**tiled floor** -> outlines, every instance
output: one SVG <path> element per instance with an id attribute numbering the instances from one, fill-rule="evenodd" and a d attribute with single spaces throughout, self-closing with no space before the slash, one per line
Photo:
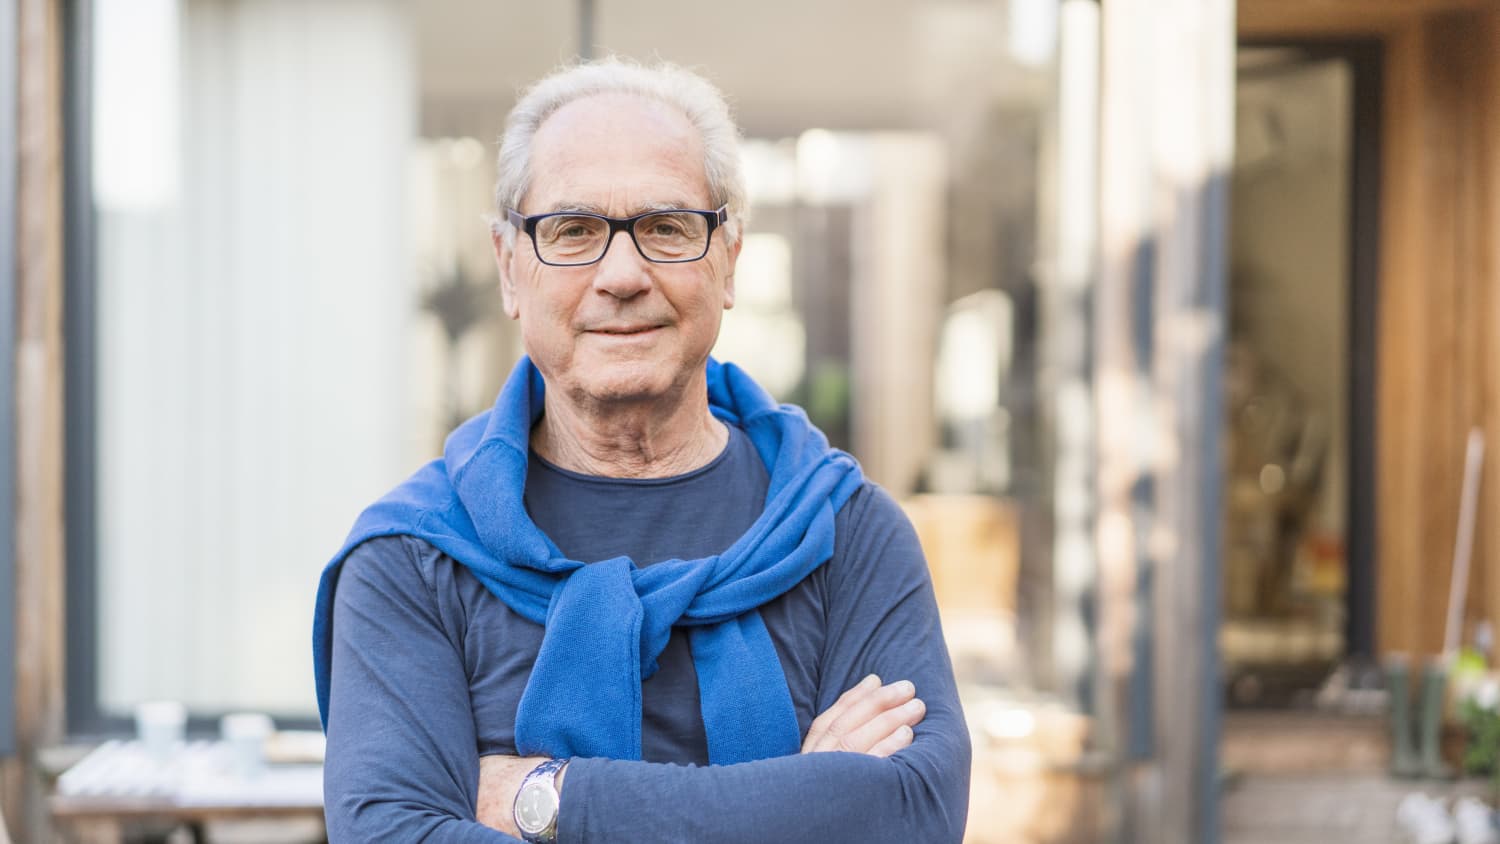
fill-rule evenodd
<path id="1" fill-rule="evenodd" d="M 1488 783 L 1470 780 L 1458 783 L 1406 782 L 1372 774 L 1247 775 L 1229 785 L 1221 805 L 1224 844 L 1402 844 L 1395 823 L 1397 805 L 1412 789 L 1450 797 L 1465 794 L 1488 797 Z"/>
<path id="2" fill-rule="evenodd" d="M 1396 828 L 1396 810 L 1402 798 L 1413 790 L 1450 798 L 1466 794 L 1492 800 L 1489 784 L 1479 779 L 1452 783 L 1397 780 L 1387 775 L 1388 743 L 1385 720 L 1377 716 L 1337 716 L 1305 711 L 1301 713 L 1231 713 L 1226 719 L 1220 758 L 1228 776 L 1221 806 L 1223 844 L 1396 844 L 1403 841 Z"/>
<path id="3" fill-rule="evenodd" d="M 1494 802 L 1487 780 L 1451 782 L 1396 780 L 1387 775 L 1388 741 L 1383 718 L 1286 711 L 1227 714 L 1220 756 L 1226 774 L 1220 809 L 1222 844 L 1406 844 L 1396 825 L 1397 806 L 1409 792 L 1420 791 L 1449 800 L 1467 794 Z M 1109 839 L 1101 833 L 1107 790 L 1102 779 L 1043 772 L 1044 768 L 1018 765 L 1027 757 L 1015 750 L 999 753 L 976 748 L 975 788 L 971 804 L 968 844 L 1099 844 Z"/>

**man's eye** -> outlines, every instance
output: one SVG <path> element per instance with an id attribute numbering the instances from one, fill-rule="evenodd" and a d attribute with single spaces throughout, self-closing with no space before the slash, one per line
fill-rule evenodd
<path id="1" fill-rule="evenodd" d="M 590 227 L 579 223 L 565 224 L 558 232 L 557 236 L 563 238 L 584 238 L 590 236 L 591 232 Z"/>
<path id="2" fill-rule="evenodd" d="M 646 235 L 657 238 L 672 238 L 681 237 L 686 234 L 686 229 L 680 220 L 670 217 L 654 218 L 647 222 Z"/>

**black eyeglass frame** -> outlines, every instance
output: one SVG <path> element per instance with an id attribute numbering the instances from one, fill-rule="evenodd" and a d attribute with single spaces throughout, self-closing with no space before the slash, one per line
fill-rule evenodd
<path id="1" fill-rule="evenodd" d="M 539 261 L 549 266 L 566 267 L 588 266 L 601 261 L 611 247 L 618 232 L 623 230 L 628 234 L 638 253 L 647 261 L 665 264 L 688 263 L 700 260 L 706 256 L 711 247 L 713 234 L 716 229 L 728 223 L 727 203 L 714 210 L 671 208 L 654 210 L 626 218 L 617 218 L 585 212 L 573 211 L 552 212 L 527 216 L 512 208 L 506 208 L 509 223 L 525 233 L 533 245 L 533 250 Z M 558 263 L 546 260 L 541 254 L 535 238 L 535 234 L 538 223 L 546 218 L 559 216 L 586 217 L 605 221 L 609 228 L 604 248 L 597 257 L 587 262 L 575 263 Z M 658 259 L 648 256 L 641 247 L 634 229 L 637 221 L 653 216 L 673 213 L 686 213 L 698 215 L 704 218 L 708 226 L 702 252 L 695 257 L 675 259 Z"/>

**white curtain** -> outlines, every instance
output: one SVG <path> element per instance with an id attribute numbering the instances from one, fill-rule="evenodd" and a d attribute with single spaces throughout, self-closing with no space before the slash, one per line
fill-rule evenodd
<path id="1" fill-rule="evenodd" d="M 174 698 L 200 709 L 253 708 L 290 715 L 313 713 L 309 627 L 317 575 L 361 507 L 413 469 L 404 396 L 412 303 L 403 221 L 407 157 L 416 129 L 415 57 L 397 0 L 98 0 L 95 161 L 98 230 L 97 482 L 100 694 L 105 708 L 120 711 L 143 699 Z"/>

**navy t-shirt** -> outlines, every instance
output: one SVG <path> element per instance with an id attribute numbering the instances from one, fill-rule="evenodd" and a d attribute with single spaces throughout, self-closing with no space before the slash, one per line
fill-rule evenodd
<path id="1" fill-rule="evenodd" d="M 970 748 L 924 560 L 911 527 L 889 496 L 868 482 L 838 512 L 834 557 L 760 610 L 783 668 L 803 736 L 814 717 L 867 674 L 913 681 L 928 710 L 909 748 L 885 760 L 847 752 L 801 755 L 728 766 L 709 766 L 696 677 L 685 631 L 675 628 L 654 675 L 642 684 L 642 761 L 574 759 L 563 787 L 559 842 L 646 841 L 960 841 L 967 807 Z M 325 794 L 330 841 L 515 841 L 474 821 L 479 755 L 514 754 L 515 712 L 542 640 L 543 629 L 514 613 L 454 560 L 419 539 L 387 536 L 361 544 L 344 560 L 335 597 Z M 663 479 L 602 478 L 570 472 L 531 455 L 524 498 L 531 519 L 571 558 L 588 561 L 627 555 L 641 567 L 672 558 L 693 559 L 725 551 L 762 512 L 768 473 L 745 433 L 731 427 L 728 445 L 716 459 L 694 472 Z"/>

